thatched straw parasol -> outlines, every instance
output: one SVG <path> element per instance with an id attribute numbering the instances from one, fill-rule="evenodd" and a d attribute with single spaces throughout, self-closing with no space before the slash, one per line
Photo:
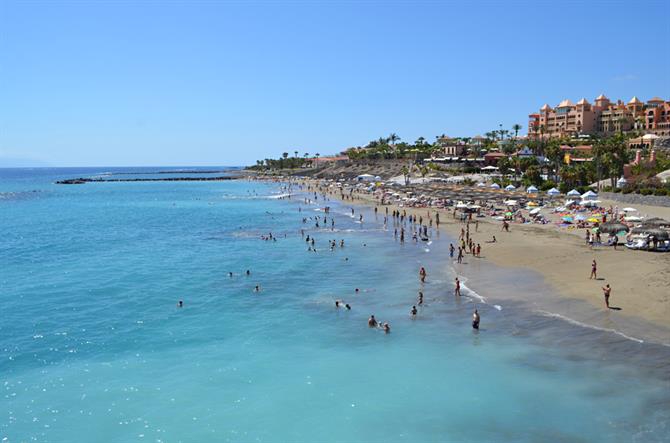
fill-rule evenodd
<path id="1" fill-rule="evenodd" d="M 670 221 L 668 221 L 664 219 L 656 217 L 652 218 L 650 218 L 642 221 L 642 226 L 647 227 L 655 227 L 670 226 Z"/>
<path id="2" fill-rule="evenodd" d="M 660 240 L 666 240 L 670 238 L 670 232 L 662 229 L 650 227 L 646 227 L 642 226 L 642 227 L 633 228 L 632 233 L 637 234 L 642 234 L 651 235 L 655 237 Z"/>
<path id="3" fill-rule="evenodd" d="M 628 232 L 630 228 L 626 225 L 621 223 L 615 222 L 607 222 L 609 223 L 604 223 L 599 226 L 600 230 L 600 232 L 605 233 L 617 233 L 623 231 Z"/>

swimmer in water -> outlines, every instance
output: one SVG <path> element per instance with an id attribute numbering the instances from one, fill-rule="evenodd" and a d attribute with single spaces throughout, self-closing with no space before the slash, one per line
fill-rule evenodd
<path id="1" fill-rule="evenodd" d="M 424 297 L 423 292 L 419 291 L 418 301 L 418 305 L 423 305 Z"/>
<path id="2" fill-rule="evenodd" d="M 181 300 L 179 300 L 177 304 L 177 307 L 182 308 L 183 306 L 183 301 Z"/>
<path id="3" fill-rule="evenodd" d="M 383 323 L 382 328 L 386 334 L 390 333 L 391 331 L 390 326 L 388 322 L 384 322 L 386 323 Z"/>
<path id="4" fill-rule="evenodd" d="M 246 275 L 249 276 L 250 274 L 250 270 L 246 270 Z"/>
<path id="5" fill-rule="evenodd" d="M 411 314 L 413 317 L 416 316 L 418 311 L 417 310 L 416 306 L 413 306 L 411 310 Z"/>
<path id="6" fill-rule="evenodd" d="M 260 290 L 260 285 L 256 285 L 254 289 L 254 292 L 260 292 L 261 288 Z"/>
<path id="7" fill-rule="evenodd" d="M 355 288 L 355 293 L 358 294 L 359 292 L 359 288 Z"/>
<path id="8" fill-rule="evenodd" d="M 338 308 L 340 307 L 341 302 L 340 300 L 336 300 L 335 303 L 335 307 Z"/>
<path id="9" fill-rule="evenodd" d="M 378 326 L 378 324 L 374 316 L 375 315 L 371 315 L 369 319 L 368 320 L 368 326 L 372 328 Z"/>
<path id="10" fill-rule="evenodd" d="M 229 277 L 232 278 L 233 276 L 233 272 L 229 272 Z"/>
<path id="11" fill-rule="evenodd" d="M 477 330 L 479 329 L 480 320 L 480 316 L 477 309 L 476 308 L 473 314 L 472 327 Z"/>
<path id="12" fill-rule="evenodd" d="M 347 303 L 346 305 L 345 303 L 345 307 L 347 310 L 351 310 L 351 306 Z"/>

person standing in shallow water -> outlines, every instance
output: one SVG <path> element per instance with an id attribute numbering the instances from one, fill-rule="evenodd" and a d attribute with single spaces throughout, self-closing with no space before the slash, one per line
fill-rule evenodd
<path id="1" fill-rule="evenodd" d="M 609 300 L 611 292 L 611 288 L 609 284 L 606 284 L 606 286 L 602 288 L 606 306 L 609 310 L 610 307 Z"/>
<path id="2" fill-rule="evenodd" d="M 424 267 L 421 267 L 419 273 L 421 283 L 424 283 L 426 278 L 427 273 Z"/>
<path id="3" fill-rule="evenodd" d="M 460 287 L 460 281 L 457 276 L 455 280 L 455 286 L 454 295 L 457 296 L 461 296 Z"/>
<path id="4" fill-rule="evenodd" d="M 480 316 L 477 309 L 476 308 L 473 314 L 472 327 L 477 330 L 479 329 L 480 320 Z"/>

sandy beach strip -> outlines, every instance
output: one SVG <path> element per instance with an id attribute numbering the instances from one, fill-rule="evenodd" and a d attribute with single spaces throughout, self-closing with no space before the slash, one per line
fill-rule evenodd
<path id="1" fill-rule="evenodd" d="M 571 229 L 559 228 L 553 224 L 527 224 L 511 223 L 509 232 L 502 232 L 502 222 L 487 217 L 479 219 L 477 233 L 471 222 L 471 237 L 482 246 L 482 257 L 494 265 L 512 269 L 523 268 L 539 273 L 556 292 L 567 298 L 584 300 L 596 308 L 605 310 L 602 288 L 607 282 L 612 286 L 611 304 L 622 309 L 616 314 L 632 317 L 651 323 L 650 328 L 659 327 L 649 335 L 670 344 L 670 253 L 658 253 L 629 250 L 621 245 L 616 251 L 609 247 L 598 247 L 591 249 L 584 241 L 584 229 Z M 457 239 L 464 224 L 453 218 L 452 209 L 402 207 L 394 205 L 384 205 L 391 211 L 395 209 L 426 218 L 427 214 L 440 213 L 440 229 Z M 662 207 L 635 205 L 640 213 L 670 219 L 670 208 Z M 379 206 L 379 202 L 369 193 L 353 193 L 354 200 L 345 200 L 345 204 L 360 204 L 370 206 Z M 593 259 L 598 262 L 598 280 L 589 279 Z M 621 208 L 631 205 L 613 201 L 603 201 L 602 206 L 617 205 Z M 305 180 L 313 186 L 318 186 L 318 180 Z M 498 241 L 494 243 L 486 243 L 495 235 Z M 339 199 L 340 194 L 331 192 L 329 196 Z"/>

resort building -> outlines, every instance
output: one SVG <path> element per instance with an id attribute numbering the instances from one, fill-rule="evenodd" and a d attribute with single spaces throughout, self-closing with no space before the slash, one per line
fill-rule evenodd
<path id="1" fill-rule="evenodd" d="M 584 98 L 575 103 L 567 99 L 562 101 L 554 109 L 546 103 L 539 112 L 530 114 L 528 128 L 529 138 L 552 138 L 566 136 L 577 136 L 583 134 L 597 134 L 606 135 L 618 132 L 626 132 L 635 129 L 663 136 L 670 135 L 670 103 L 656 96 L 645 103 L 636 97 L 624 104 L 620 99 L 615 103 L 610 101 L 607 97 L 601 94 L 592 104 Z"/>

